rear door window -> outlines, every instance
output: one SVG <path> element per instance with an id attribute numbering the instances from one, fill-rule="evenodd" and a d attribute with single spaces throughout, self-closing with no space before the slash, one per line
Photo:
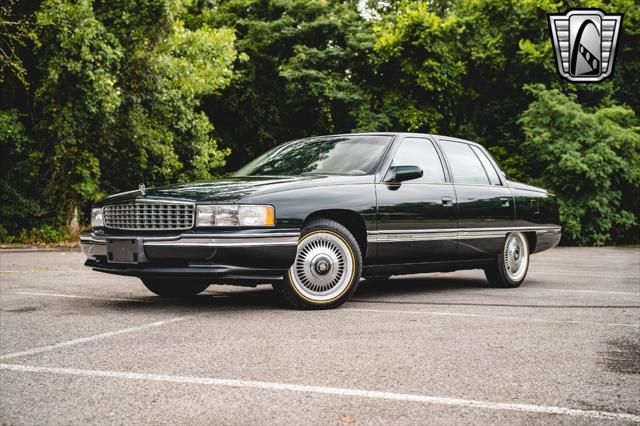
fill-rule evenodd
<path id="1" fill-rule="evenodd" d="M 475 146 L 471 146 L 472 149 L 478 157 L 484 167 L 487 174 L 492 185 L 501 185 L 499 177 L 493 165 L 484 152 L 480 149 Z"/>
<path id="2" fill-rule="evenodd" d="M 489 178 L 480 160 L 476 155 L 468 144 L 459 142 L 447 141 L 440 141 L 440 144 L 448 160 L 451 170 L 454 183 L 463 184 L 490 185 Z"/>

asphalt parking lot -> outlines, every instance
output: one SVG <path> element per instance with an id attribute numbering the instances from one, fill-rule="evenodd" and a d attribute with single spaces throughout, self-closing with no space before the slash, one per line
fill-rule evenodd
<path id="1" fill-rule="evenodd" d="M 192 301 L 174 301 L 150 295 L 136 279 L 105 275 L 83 268 L 83 255 L 76 252 L 0 252 L 0 423 L 5 424 L 142 424 L 534 424 L 632 424 L 640 422 L 640 248 L 558 248 L 532 257 L 528 279 L 520 289 L 488 289 L 481 271 L 396 277 L 382 283 L 362 283 L 354 299 L 338 310 L 315 312 L 287 310 L 266 285 L 255 288 L 213 286 Z"/>

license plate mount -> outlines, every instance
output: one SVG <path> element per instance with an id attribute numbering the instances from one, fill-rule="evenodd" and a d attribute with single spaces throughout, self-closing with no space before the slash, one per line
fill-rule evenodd
<path id="1" fill-rule="evenodd" d="M 143 238 L 107 238 L 107 257 L 109 263 L 118 263 L 135 264 L 147 261 L 144 250 Z"/>

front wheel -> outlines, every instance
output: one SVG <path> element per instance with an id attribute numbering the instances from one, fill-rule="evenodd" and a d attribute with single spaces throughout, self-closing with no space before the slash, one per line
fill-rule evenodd
<path id="1" fill-rule="evenodd" d="M 178 278 L 174 279 L 146 278 L 141 278 L 142 281 L 146 288 L 158 296 L 169 298 L 190 298 L 200 293 L 209 287 L 209 283 L 202 282 L 202 281 L 182 280 Z"/>
<path id="2" fill-rule="evenodd" d="M 514 288 L 519 286 L 524 280 L 528 270 L 529 262 L 529 252 L 527 238 L 520 232 L 509 233 L 506 239 L 502 253 L 498 255 L 494 263 L 485 269 L 485 275 L 490 284 L 495 287 L 508 288 Z"/>
<path id="3" fill-rule="evenodd" d="M 357 241 L 349 231 L 342 225 L 334 221 L 326 219 L 319 219 L 311 223 L 303 229 L 298 245 L 294 263 L 283 280 L 274 284 L 275 289 L 281 294 L 286 301 L 294 307 L 302 309 L 323 309 L 334 308 L 342 304 L 351 297 L 356 290 L 361 276 L 362 262 L 361 254 Z"/>

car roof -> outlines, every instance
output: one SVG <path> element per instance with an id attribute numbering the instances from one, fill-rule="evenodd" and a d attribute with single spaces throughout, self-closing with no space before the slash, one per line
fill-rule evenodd
<path id="1" fill-rule="evenodd" d="M 358 132 L 356 133 L 348 133 L 325 135 L 319 135 L 314 137 L 323 137 L 346 136 L 399 136 L 408 137 L 412 136 L 423 137 L 428 137 L 430 136 L 438 140 L 448 140 L 458 142 L 466 143 L 480 147 L 482 147 L 481 144 L 460 138 L 455 137 L 451 136 L 431 134 L 410 132 Z"/>

